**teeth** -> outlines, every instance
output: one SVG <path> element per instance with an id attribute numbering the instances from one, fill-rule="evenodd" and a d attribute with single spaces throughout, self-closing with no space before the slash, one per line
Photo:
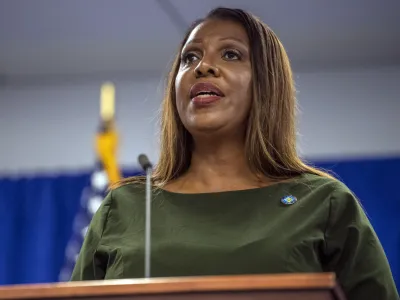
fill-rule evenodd
<path id="1" fill-rule="evenodd" d="M 203 98 L 204 98 L 212 96 L 217 96 L 214 94 L 201 94 L 196 97 Z"/>
<path id="2" fill-rule="evenodd" d="M 203 92 L 205 93 L 201 92 L 203 93 L 198 94 L 197 97 L 203 97 L 214 96 L 218 96 L 214 93 L 209 93 Z"/>

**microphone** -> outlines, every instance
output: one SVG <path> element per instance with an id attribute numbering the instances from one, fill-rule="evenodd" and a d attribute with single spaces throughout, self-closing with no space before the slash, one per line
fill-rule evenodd
<path id="1" fill-rule="evenodd" d="M 148 158 L 145 154 L 140 154 L 138 158 L 139 163 L 145 172 L 148 168 L 152 168 L 152 164 L 150 162 Z"/>
<path id="2" fill-rule="evenodd" d="M 151 185 L 152 165 L 148 157 L 144 154 L 140 154 L 138 158 L 138 162 L 146 173 L 146 202 L 145 225 L 145 278 L 150 278 L 150 263 L 151 245 L 150 240 L 151 242 Z"/>

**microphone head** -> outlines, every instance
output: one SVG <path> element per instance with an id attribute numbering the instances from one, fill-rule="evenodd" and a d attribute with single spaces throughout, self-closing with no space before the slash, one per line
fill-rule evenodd
<path id="1" fill-rule="evenodd" d="M 144 154 L 140 154 L 138 157 L 138 161 L 141 166 L 145 172 L 148 168 L 152 168 L 152 165 L 150 161 L 146 155 Z"/>

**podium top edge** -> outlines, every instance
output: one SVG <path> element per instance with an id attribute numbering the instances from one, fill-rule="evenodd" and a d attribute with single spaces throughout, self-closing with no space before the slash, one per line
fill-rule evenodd
<path id="1" fill-rule="evenodd" d="M 315 274 L 284 274 L 250 275 L 216 276 L 182 277 L 150 278 L 109 280 L 93 281 L 83 281 L 55 283 L 0 286 L 0 299 L 33 299 L 82 297 L 105 296 L 157 294 L 168 293 L 211 292 L 268 290 L 336 290 L 337 286 L 336 277 L 334 273 L 319 273 Z"/>

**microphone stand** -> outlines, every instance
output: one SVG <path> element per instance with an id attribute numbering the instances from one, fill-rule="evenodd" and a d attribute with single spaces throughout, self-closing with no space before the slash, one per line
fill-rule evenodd
<path id="1" fill-rule="evenodd" d="M 150 270 L 151 238 L 151 184 L 151 179 L 152 169 L 153 168 L 149 167 L 146 170 L 146 214 L 145 235 L 145 278 L 150 278 Z"/>
<path id="2" fill-rule="evenodd" d="M 138 160 L 143 169 L 146 173 L 146 199 L 145 222 L 145 278 L 150 278 L 150 273 L 151 267 L 150 263 L 151 251 L 151 196 L 152 196 L 151 192 L 151 188 L 152 165 L 149 160 L 147 156 L 143 154 L 138 156 Z"/>

